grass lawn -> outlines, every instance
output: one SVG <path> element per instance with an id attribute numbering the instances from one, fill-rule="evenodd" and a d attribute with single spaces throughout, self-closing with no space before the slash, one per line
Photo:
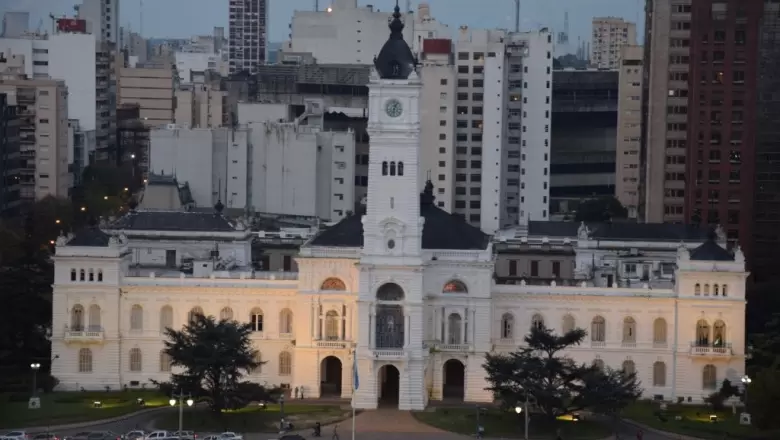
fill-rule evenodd
<path id="1" fill-rule="evenodd" d="M 731 408 L 718 412 L 714 412 L 707 407 L 696 405 L 684 405 L 668 404 L 667 410 L 661 412 L 659 402 L 640 401 L 624 410 L 622 414 L 624 418 L 632 420 L 660 430 L 707 439 L 722 440 L 727 433 L 729 439 L 780 439 L 780 431 L 759 431 L 756 427 L 740 425 L 738 415 L 733 414 Z M 718 422 L 714 423 L 709 420 L 710 414 L 717 414 Z M 675 420 L 678 415 L 683 420 Z"/>
<path id="2" fill-rule="evenodd" d="M 11 395 L 0 395 L 0 428 L 17 428 L 65 424 L 105 419 L 123 415 L 143 409 L 137 405 L 136 398 L 143 398 L 146 403 L 146 408 L 159 407 L 167 404 L 168 398 L 154 391 L 117 391 L 115 392 L 58 392 L 40 395 L 41 401 L 41 408 L 36 410 L 29 410 L 27 400 L 20 402 L 10 400 Z M 102 402 L 102 408 L 93 408 L 93 403 L 96 399 Z"/>
<path id="3" fill-rule="evenodd" d="M 183 422 L 184 429 L 199 432 L 221 432 L 225 431 L 248 432 L 277 432 L 281 416 L 279 405 L 268 405 L 265 409 L 255 406 L 247 407 L 239 410 L 223 412 L 220 418 L 203 406 L 184 409 Z M 295 430 L 308 428 L 318 421 L 323 424 L 331 423 L 348 418 L 351 414 L 351 410 L 343 409 L 336 405 L 305 405 L 285 404 L 284 408 L 286 419 L 292 422 Z M 179 423 L 178 412 L 171 411 L 161 415 L 155 422 L 155 427 L 159 429 L 178 430 Z"/>
<path id="4" fill-rule="evenodd" d="M 609 426 L 597 422 L 584 420 L 575 422 L 570 420 L 560 420 L 551 426 L 549 422 L 532 417 L 529 427 L 529 437 L 536 439 L 554 439 L 559 428 L 563 437 L 568 440 L 579 440 L 602 439 L 610 436 L 612 432 Z M 441 429 L 467 435 L 472 435 L 476 433 L 477 420 L 476 409 L 464 408 L 438 408 L 432 412 L 415 412 L 414 415 L 417 420 Z M 524 417 L 514 413 L 491 408 L 480 415 L 480 422 L 485 430 L 485 437 L 522 437 L 524 432 Z"/>

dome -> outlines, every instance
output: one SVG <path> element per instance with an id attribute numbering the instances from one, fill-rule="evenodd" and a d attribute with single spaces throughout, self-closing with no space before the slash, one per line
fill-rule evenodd
<path id="1" fill-rule="evenodd" d="M 381 79 L 408 79 L 409 75 L 414 71 L 417 61 L 408 45 L 404 39 L 403 34 L 404 25 L 401 20 L 400 7 L 396 4 L 389 26 L 391 32 L 389 38 L 383 46 L 379 53 L 374 59 L 374 64 L 378 74 Z"/>

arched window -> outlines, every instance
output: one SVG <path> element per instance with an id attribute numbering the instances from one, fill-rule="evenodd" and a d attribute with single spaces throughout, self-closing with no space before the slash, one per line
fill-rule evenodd
<path id="1" fill-rule="evenodd" d="M 340 319 L 338 313 L 332 310 L 328 311 L 325 317 L 325 340 L 339 340 L 340 338 L 339 329 L 340 331 Z"/>
<path id="2" fill-rule="evenodd" d="M 697 322 L 696 327 L 696 344 L 699 346 L 708 346 L 710 342 L 710 327 L 706 320 L 701 319 Z"/>
<path id="3" fill-rule="evenodd" d="M 392 176 L 395 176 L 396 174 L 396 163 L 393 161 L 391 161 L 390 164 L 390 173 L 388 173 Z"/>
<path id="4" fill-rule="evenodd" d="M 591 325 L 591 342 L 605 342 L 606 331 L 606 323 L 604 318 L 600 316 L 597 316 L 593 318 Z"/>
<path id="5" fill-rule="evenodd" d="M 251 330 L 254 332 L 263 332 L 263 312 L 261 308 L 256 307 L 251 310 L 250 315 Z"/>
<path id="6" fill-rule="evenodd" d="M 143 330 L 143 308 L 137 304 L 132 306 L 130 314 L 130 330 Z"/>
<path id="7" fill-rule="evenodd" d="M 513 339 L 514 318 L 511 313 L 506 313 L 502 315 L 501 326 L 501 339 Z"/>
<path id="8" fill-rule="evenodd" d="M 86 275 L 86 273 L 84 269 L 80 269 L 79 274 L 79 281 L 85 281 Z"/>
<path id="9" fill-rule="evenodd" d="M 714 284 L 713 287 L 713 295 L 715 296 L 719 296 L 719 286 L 718 284 Z"/>
<path id="10" fill-rule="evenodd" d="M 142 354 L 140 348 L 132 348 L 129 353 L 130 369 L 131 372 L 138 372 L 142 371 Z"/>
<path id="11" fill-rule="evenodd" d="M 703 292 L 704 296 L 709 296 L 710 292 L 710 288 L 709 284 L 704 284 L 704 287 Z"/>
<path id="12" fill-rule="evenodd" d="M 635 374 L 636 372 L 635 363 L 631 360 L 625 360 L 622 364 L 622 370 L 626 375 Z"/>
<path id="13" fill-rule="evenodd" d="M 537 313 L 532 316 L 531 321 L 531 327 L 533 328 L 540 329 L 544 328 L 544 319 L 542 315 Z"/>
<path id="14" fill-rule="evenodd" d="M 89 331 L 102 331 L 101 316 L 101 308 L 96 304 L 92 304 L 89 309 Z"/>
<path id="15" fill-rule="evenodd" d="M 460 344 L 461 340 L 462 318 L 458 313 L 451 313 L 448 317 L 448 329 L 447 344 Z"/>
<path id="16" fill-rule="evenodd" d="M 103 280 L 103 273 L 102 269 L 98 269 L 97 276 L 97 280 L 98 282 L 102 282 Z"/>
<path id="17" fill-rule="evenodd" d="M 320 290 L 333 291 L 346 291 L 346 286 L 344 282 L 339 278 L 331 277 L 323 281 L 320 287 Z"/>
<path id="18" fill-rule="evenodd" d="M 168 329 L 173 327 L 173 309 L 170 305 L 166 305 L 161 308 L 160 313 L 160 332 L 163 333 Z"/>
<path id="19" fill-rule="evenodd" d="M 232 308 L 228 307 L 225 307 L 221 309 L 220 314 L 220 320 L 229 320 L 227 321 L 233 320 L 233 312 Z"/>
<path id="20" fill-rule="evenodd" d="M 160 353 L 160 363 L 159 368 L 160 372 L 170 372 L 171 370 L 172 364 L 172 360 L 171 356 L 167 354 L 163 349 Z"/>
<path id="21" fill-rule="evenodd" d="M 468 293 L 468 289 L 464 283 L 458 280 L 451 280 L 444 284 L 442 291 L 445 293 Z"/>
<path id="22" fill-rule="evenodd" d="M 87 348 L 81 348 L 78 353 L 79 357 L 79 367 L 78 371 L 81 373 L 91 373 L 93 369 L 93 360 L 92 353 L 91 349 Z"/>
<path id="23" fill-rule="evenodd" d="M 727 296 L 727 285 L 725 284 L 723 285 L 722 286 L 722 296 L 725 297 Z"/>
<path id="24" fill-rule="evenodd" d="M 70 280 L 72 281 L 76 281 L 77 277 L 77 272 L 75 268 L 70 270 Z"/>
<path id="25" fill-rule="evenodd" d="M 402 288 L 397 284 L 393 283 L 386 283 L 378 288 L 376 296 L 378 301 L 400 301 L 404 299 L 404 292 Z"/>
<path id="26" fill-rule="evenodd" d="M 696 283 L 694 289 L 694 294 L 695 296 L 699 296 L 701 293 L 701 285 L 698 283 Z"/>
<path id="27" fill-rule="evenodd" d="M 725 322 L 721 320 L 716 320 L 713 326 L 713 345 L 716 347 L 724 347 L 726 343 L 726 327 Z"/>
<path id="28" fill-rule="evenodd" d="M 85 326 L 84 317 L 84 308 L 80 304 L 76 304 L 71 311 L 71 320 L 70 331 L 83 331 Z"/>
<path id="29" fill-rule="evenodd" d="M 568 314 L 563 317 L 562 324 L 562 330 L 564 334 L 574 330 L 575 326 L 575 319 L 572 315 Z"/>
<path id="30" fill-rule="evenodd" d="M 666 386 L 666 366 L 664 362 L 660 361 L 656 361 L 653 365 L 653 386 L 661 387 Z"/>
<path id="31" fill-rule="evenodd" d="M 387 161 L 383 161 L 382 164 L 382 175 L 384 176 L 388 175 L 388 163 Z"/>
<path id="32" fill-rule="evenodd" d="M 667 344 L 667 324 L 664 318 L 658 318 L 654 320 L 653 329 L 653 342 L 656 344 Z"/>
<path id="33" fill-rule="evenodd" d="M 403 176 L 404 172 L 404 166 L 403 162 L 399 162 L 398 165 L 398 174 L 399 176 Z"/>
<path id="34" fill-rule="evenodd" d="M 593 362 L 593 366 L 597 368 L 599 370 L 604 371 L 605 369 L 605 365 L 603 360 L 601 359 L 595 359 Z"/>
<path id="35" fill-rule="evenodd" d="M 291 310 L 287 308 L 281 310 L 279 316 L 279 332 L 283 334 L 289 334 L 293 333 L 293 314 Z"/>
<path id="36" fill-rule="evenodd" d="M 291 375 L 292 371 L 292 357 L 290 353 L 286 351 L 284 351 L 279 354 L 279 376 L 287 376 Z"/>
<path id="37" fill-rule="evenodd" d="M 703 367 L 702 376 L 702 388 L 705 390 L 715 390 L 717 387 L 717 370 L 715 366 L 711 364 L 708 364 Z"/>
<path id="38" fill-rule="evenodd" d="M 94 271 L 91 267 L 88 272 L 88 280 L 91 282 L 95 281 L 94 275 Z"/>
<path id="39" fill-rule="evenodd" d="M 623 326 L 622 343 L 636 343 L 636 321 L 631 317 L 624 318 Z"/>
<path id="40" fill-rule="evenodd" d="M 202 308 L 198 306 L 195 306 L 189 311 L 187 320 L 189 324 L 192 324 L 196 322 L 198 317 L 201 316 L 205 316 Z"/>

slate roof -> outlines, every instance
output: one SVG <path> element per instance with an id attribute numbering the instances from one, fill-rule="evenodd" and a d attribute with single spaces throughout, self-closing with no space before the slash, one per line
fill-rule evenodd
<path id="1" fill-rule="evenodd" d="M 425 221 L 423 228 L 422 249 L 473 250 L 484 250 L 489 246 L 490 237 L 477 228 L 467 223 L 462 217 L 448 213 L 434 205 L 432 193 L 433 186 L 429 183 L 421 197 L 420 212 Z M 362 247 L 364 242 L 362 221 L 360 215 L 352 215 L 318 234 L 307 246 L 343 247 Z"/>
<path id="2" fill-rule="evenodd" d="M 663 223 L 641 223 L 625 222 L 595 223 L 586 223 L 590 231 L 591 239 L 637 241 L 702 241 L 708 239 L 709 229 L 690 225 Z M 529 235 L 536 236 L 559 237 L 577 237 L 580 224 L 576 222 L 554 221 L 530 221 L 529 226 Z"/>
<path id="3" fill-rule="evenodd" d="M 397 4 L 392 15 L 393 19 L 389 23 L 389 27 L 391 32 L 389 37 L 374 60 L 374 65 L 381 79 L 407 79 L 414 70 L 417 62 L 411 50 L 403 37 L 403 32 L 404 25 L 401 19 L 400 7 Z"/>
<path id="4" fill-rule="evenodd" d="M 93 247 L 108 247 L 110 236 L 102 231 L 97 226 L 93 226 L 83 229 L 76 233 L 72 239 L 68 241 L 67 246 Z"/>
<path id="5" fill-rule="evenodd" d="M 110 225 L 107 229 L 147 231 L 179 231 L 202 232 L 234 232 L 235 228 L 228 218 L 213 211 L 209 213 L 199 212 L 165 211 L 132 211 Z"/>
<path id="6" fill-rule="evenodd" d="M 713 239 L 709 239 L 691 252 L 690 255 L 690 260 L 707 261 L 734 261 L 734 256 L 728 251 L 720 246 Z"/>

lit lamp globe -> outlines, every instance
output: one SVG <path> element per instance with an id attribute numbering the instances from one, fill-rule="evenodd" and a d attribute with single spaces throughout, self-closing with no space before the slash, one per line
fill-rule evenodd
<path id="1" fill-rule="evenodd" d="M 188 406 L 192 406 L 194 404 L 194 400 L 190 398 L 186 402 Z"/>
<path id="2" fill-rule="evenodd" d="M 175 399 L 171 399 L 170 398 L 169 403 L 171 406 L 175 406 L 176 405 L 176 401 Z"/>
<path id="3" fill-rule="evenodd" d="M 520 414 L 522 412 L 523 408 L 519 406 L 516 406 L 515 408 L 515 412 L 518 414 Z"/>

